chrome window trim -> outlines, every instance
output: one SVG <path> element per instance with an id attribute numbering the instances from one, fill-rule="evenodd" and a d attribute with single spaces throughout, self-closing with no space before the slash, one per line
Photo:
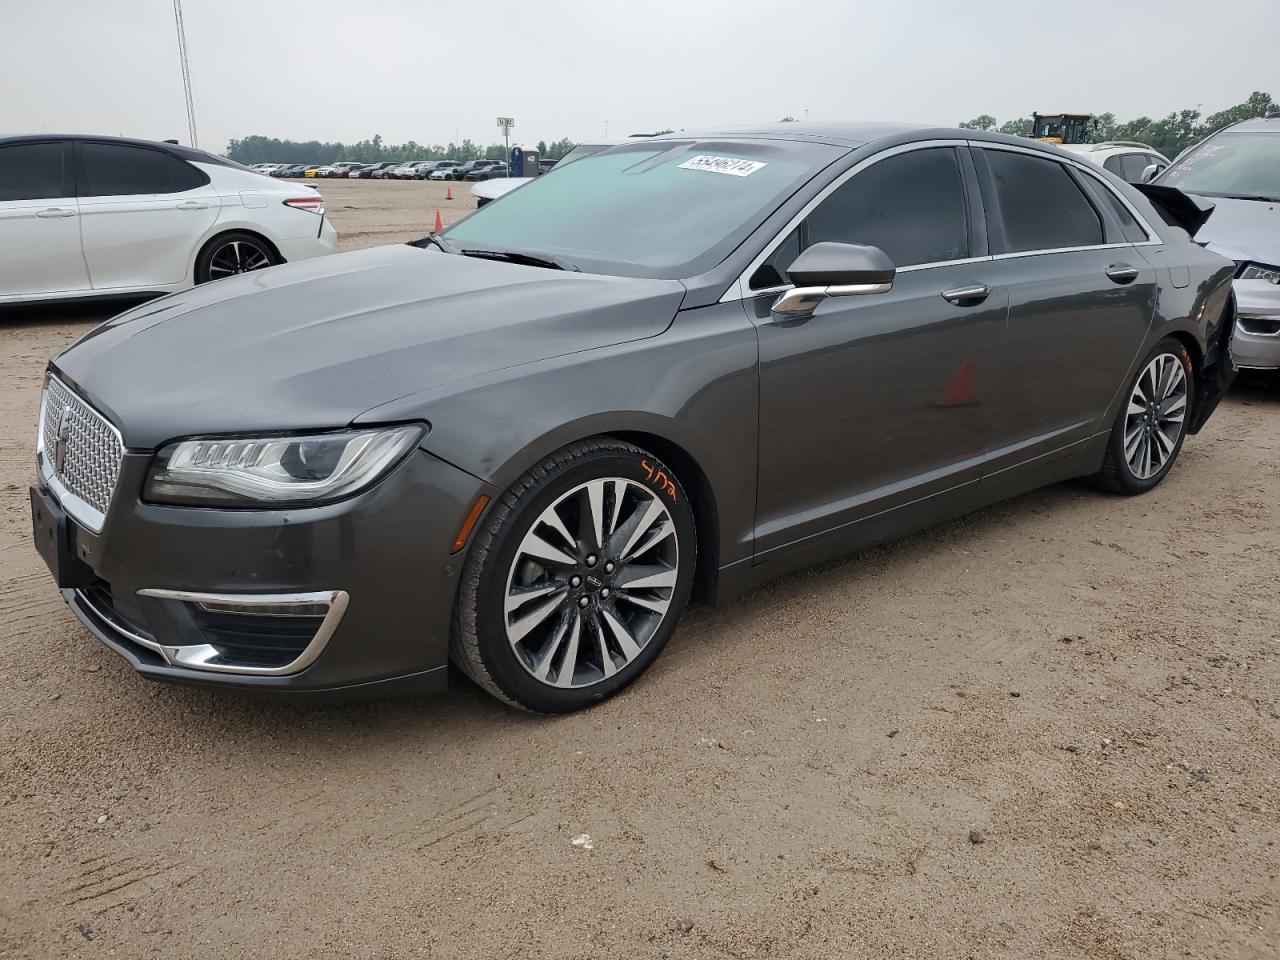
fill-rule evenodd
<path id="1" fill-rule="evenodd" d="M 220 655 L 212 646 L 205 644 L 175 646 L 141 638 L 131 632 L 122 630 L 130 639 L 159 654 L 171 666 L 203 671 L 252 676 L 284 676 L 300 672 L 312 664 L 322 653 L 342 620 L 349 603 L 349 595 L 343 590 L 278 594 L 220 594 L 147 588 L 136 591 L 138 596 L 192 603 L 212 603 L 230 606 L 256 606 L 266 604 L 289 605 L 326 605 L 328 610 L 314 636 L 299 656 L 289 663 L 276 667 L 239 666 L 232 664 L 215 664 L 208 661 Z M 77 596 L 101 618 L 115 625 L 115 621 L 99 611 L 77 591 Z"/>
<path id="2" fill-rule="evenodd" d="M 36 452 L 37 468 L 40 480 L 54 495 L 59 504 L 66 513 L 92 533 L 100 533 L 105 525 L 106 511 L 101 511 L 67 488 L 55 472 L 45 455 L 44 428 L 49 382 L 54 381 L 65 391 L 74 397 L 99 419 L 115 436 L 119 443 L 122 463 L 128 452 L 119 429 L 104 415 L 62 380 L 51 372 L 46 374 L 45 383 L 41 396 L 37 429 Z M 119 484 L 118 476 L 106 508 L 111 509 Z"/>
<path id="3" fill-rule="evenodd" d="M 1043 151 L 1009 144 L 955 139 L 933 139 L 893 147 L 866 158 L 839 176 L 803 207 L 762 250 L 728 288 L 718 302 L 743 301 L 766 295 L 775 295 L 793 288 L 792 283 L 754 290 L 749 287 L 749 279 L 788 236 L 811 214 L 813 210 L 852 177 L 881 160 L 917 150 L 943 147 L 1004 150 L 1010 152 L 1021 153 L 1070 165 L 1091 177 L 1118 199 L 1130 213 L 1149 238 L 1144 241 L 1109 243 L 1062 248 L 1041 249 L 902 266 L 897 269 L 898 274 L 941 267 L 1033 256 L 1107 249 L 1163 245 L 1162 241 L 1146 219 L 1123 195 L 1119 193 L 1086 162 L 1067 155 L 1062 157 L 1046 156 Z"/>

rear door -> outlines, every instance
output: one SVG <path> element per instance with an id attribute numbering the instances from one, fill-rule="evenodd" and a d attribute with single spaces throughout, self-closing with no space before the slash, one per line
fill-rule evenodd
<path id="1" fill-rule="evenodd" d="M 81 247 L 79 210 L 75 194 L 71 143 L 51 140 L 0 145 L 0 300 L 88 291 L 89 279 Z"/>
<path id="2" fill-rule="evenodd" d="M 183 283 L 193 268 L 197 245 L 218 216 L 219 198 L 204 172 L 165 151 L 131 144 L 101 141 L 77 142 L 79 197 L 84 251 L 93 290 L 146 289 Z"/>
<path id="3" fill-rule="evenodd" d="M 1158 276 L 1097 200 L 1087 178 L 1107 191 L 1095 177 L 1041 154 L 1014 147 L 987 145 L 973 151 L 983 190 L 995 282 L 1009 290 L 1008 339 L 1002 357 L 998 391 L 992 399 L 992 472 L 1039 458 L 1066 454 L 1081 442 L 1110 427 L 1103 419 L 1145 340 L 1154 312 Z"/>

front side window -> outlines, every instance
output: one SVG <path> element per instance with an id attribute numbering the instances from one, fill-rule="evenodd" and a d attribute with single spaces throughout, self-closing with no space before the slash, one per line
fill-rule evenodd
<path id="1" fill-rule="evenodd" d="M 81 197 L 94 197 L 165 194 L 189 190 L 208 182 L 203 174 L 191 166 L 163 151 L 112 143 L 86 142 L 81 145 L 83 179 L 79 186 Z"/>
<path id="2" fill-rule="evenodd" d="M 1099 245 L 1103 243 L 1103 226 L 1099 215 L 1064 167 L 1056 161 L 1027 154 L 987 149 L 985 153 L 1005 234 L 1005 252 L 1022 252 Z"/>
<path id="3" fill-rule="evenodd" d="M 445 239 L 456 247 L 558 256 L 585 270 L 622 275 L 676 278 L 697 275 L 717 265 L 751 233 L 782 201 L 845 151 L 841 148 L 811 143 L 755 141 L 651 141 L 641 144 L 626 144 L 579 159 L 504 196 L 501 203 L 488 204 L 444 232 Z"/>
<path id="4" fill-rule="evenodd" d="M 0 147 L 0 201 L 17 201 L 61 198 L 67 195 L 65 163 L 66 150 L 62 142 L 39 142 L 14 144 Z"/>
<path id="5" fill-rule="evenodd" d="M 1260 132 L 1226 132 L 1217 135 L 1196 147 L 1170 167 L 1159 180 L 1159 184 L 1176 187 L 1184 192 L 1214 197 L 1255 199 L 1280 202 L 1280 133 Z"/>
<path id="6" fill-rule="evenodd" d="M 969 236 L 964 183 L 954 149 L 936 148 L 912 151 L 877 162 L 848 180 L 814 210 L 806 222 L 805 246 L 828 240 L 880 247 L 898 267 L 955 260 L 968 257 Z"/>

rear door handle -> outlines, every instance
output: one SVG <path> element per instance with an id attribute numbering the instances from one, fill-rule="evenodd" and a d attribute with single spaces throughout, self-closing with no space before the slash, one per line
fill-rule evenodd
<path id="1" fill-rule="evenodd" d="M 985 301 L 990 294 L 990 288 L 984 284 L 978 283 L 972 283 L 946 290 L 941 293 L 942 297 L 951 303 L 964 306 L 976 305 Z"/>
<path id="2" fill-rule="evenodd" d="M 65 218 L 77 216 L 77 212 L 73 209 L 57 207 L 51 207 L 37 212 L 35 215 L 41 218 Z"/>
<path id="3" fill-rule="evenodd" d="M 208 209 L 209 205 L 206 201 L 187 200 L 176 205 L 178 210 L 203 210 Z"/>
<path id="4" fill-rule="evenodd" d="M 1121 263 L 1110 265 L 1105 272 L 1109 279 L 1118 284 L 1127 284 L 1132 282 L 1137 279 L 1140 273 L 1139 269 L 1130 265 Z"/>

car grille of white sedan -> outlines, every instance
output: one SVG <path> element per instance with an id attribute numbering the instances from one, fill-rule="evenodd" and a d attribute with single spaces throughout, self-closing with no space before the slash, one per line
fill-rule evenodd
<path id="1" fill-rule="evenodd" d="M 57 378 L 50 376 L 43 395 L 38 457 L 42 478 L 58 493 L 67 512 L 95 531 L 100 530 L 117 483 L 124 451 L 122 438 L 114 426 Z"/>

